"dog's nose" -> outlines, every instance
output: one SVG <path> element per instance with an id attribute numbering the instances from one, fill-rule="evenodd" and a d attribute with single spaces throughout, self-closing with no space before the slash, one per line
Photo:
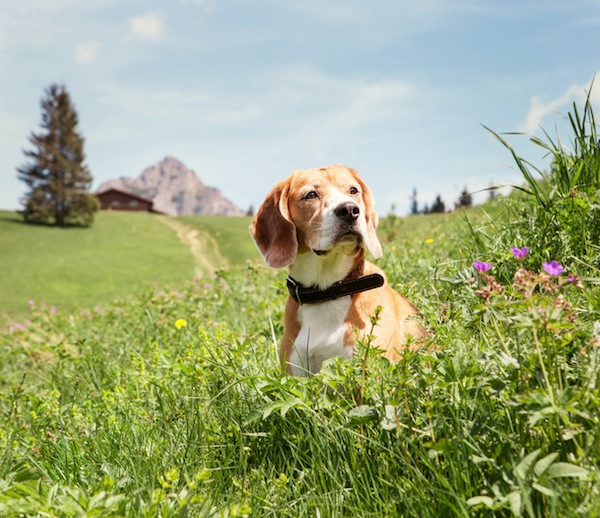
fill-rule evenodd
<path id="1" fill-rule="evenodd" d="M 357 220 L 360 213 L 360 208 L 356 203 L 352 202 L 344 202 L 336 207 L 334 211 L 335 215 L 339 218 L 348 223 L 352 223 Z"/>

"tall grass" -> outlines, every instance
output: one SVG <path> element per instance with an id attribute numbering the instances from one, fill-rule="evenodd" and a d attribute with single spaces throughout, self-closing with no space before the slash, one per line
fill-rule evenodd
<path id="1" fill-rule="evenodd" d="M 600 286 L 593 276 L 597 243 L 564 241 L 567 200 L 581 200 L 582 188 L 573 196 L 553 188 L 543 214 L 533 190 L 529 201 L 507 199 L 487 210 L 471 211 L 465 224 L 462 215 L 390 219 L 381 226 L 385 254 L 380 262 L 390 283 L 418 305 L 435 338 L 433 348 L 409 352 L 395 365 L 380 356 L 367 339 L 359 343 L 355 359 L 326 361 L 320 375 L 298 379 L 281 373 L 276 353 L 286 295 L 284 275 L 253 263 L 219 271 L 214 278 L 192 281 L 175 288 L 155 287 L 136 299 L 121 300 L 103 309 L 64 312 L 35 307 L 26 322 L 3 329 L 0 336 L 0 510 L 2 516 L 432 516 L 510 516 L 547 517 L 600 516 Z M 490 271 L 480 273 L 471 266 L 476 259 L 493 263 Z M 528 255 L 515 257 L 510 246 L 529 246 Z M 552 258 L 564 261 L 565 271 L 545 263 Z M 577 231 L 594 236 L 586 218 Z M 545 218 L 558 223 L 536 228 Z M 529 215 L 525 223 L 514 215 Z"/>
<path id="2" fill-rule="evenodd" d="M 71 313 L 34 310 L 27 325 L 3 330 L 0 344 L 0 515 L 119 516 L 446 516 L 500 515 L 549 516 L 593 515 L 600 512 L 599 460 L 600 340 L 599 316 L 588 301 L 600 291 L 591 285 L 582 290 L 563 278 L 538 278 L 531 255 L 522 264 L 511 257 L 494 268 L 529 269 L 532 290 L 506 283 L 481 296 L 489 281 L 470 268 L 471 257 L 452 229 L 458 218 L 420 218 L 411 234 L 404 219 L 394 223 L 382 262 L 391 283 L 414 300 L 435 332 L 436 349 L 409 353 L 397 364 L 391 364 L 362 342 L 354 361 L 329 360 L 320 375 L 303 379 L 282 375 L 276 355 L 285 298 L 284 275 L 253 264 L 220 271 L 214 279 L 197 280 L 173 290 L 156 288 L 134 300 L 120 301 L 104 309 Z"/>
<path id="3" fill-rule="evenodd" d="M 528 204 L 517 200 L 511 207 L 513 224 L 497 237 L 503 240 L 505 245 L 527 243 L 539 252 L 540 261 L 553 259 L 558 260 L 573 268 L 595 277 L 600 276 L 600 141 L 598 135 L 598 126 L 590 98 L 591 88 L 581 109 L 575 102 L 567 117 L 571 134 L 566 145 L 558 132 L 554 138 L 545 130 L 543 138 L 532 136 L 531 141 L 545 151 L 550 162 L 547 172 L 517 154 L 508 141 L 497 133 L 487 128 L 510 152 L 525 183 L 515 188 L 525 194 Z"/>

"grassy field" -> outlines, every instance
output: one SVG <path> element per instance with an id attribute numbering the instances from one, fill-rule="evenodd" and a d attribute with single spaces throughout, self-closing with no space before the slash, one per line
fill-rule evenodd
<path id="1" fill-rule="evenodd" d="M 532 250 L 522 265 L 531 272 L 526 284 L 512 285 L 520 264 L 500 238 L 525 239 L 516 229 L 508 201 L 464 214 L 385 219 L 379 227 L 385 254 L 379 262 L 391 283 L 417 304 L 435 335 L 438 351 L 408 353 L 400 364 L 392 365 L 362 343 L 355 361 L 330 360 L 320 375 L 302 380 L 281 375 L 276 355 L 285 298 L 284 273 L 271 271 L 257 262 L 221 269 L 216 276 L 184 282 L 171 277 L 139 294 L 96 309 L 69 311 L 35 307 L 27 324 L 6 328 L 0 338 L 0 516 L 73 516 L 592 516 L 600 514 L 600 292 L 588 270 L 586 280 L 568 282 L 567 276 L 539 277 L 537 264 L 546 257 Z M 216 234 L 225 243 L 246 229 L 247 221 L 184 220 L 186 225 Z M 477 259 L 494 260 L 493 270 L 479 275 L 470 264 Z M 175 249 L 179 245 L 165 225 L 167 242 Z"/>
<path id="2" fill-rule="evenodd" d="M 259 254 L 255 245 L 250 236 L 248 229 L 252 217 L 239 217 L 234 218 L 222 216 L 180 216 L 178 220 L 192 228 L 199 230 L 201 233 L 210 235 L 215 239 L 220 253 L 230 265 L 236 265 L 243 264 L 246 260 L 259 259 Z"/>
<path id="3" fill-rule="evenodd" d="M 183 218 L 159 220 L 146 215 L 100 214 L 93 230 L 65 230 L 25 227 L 5 212 L 0 220 L 0 264 L 5 308 L 35 300 L 26 318 L 0 327 L 0 516 L 120 517 L 247 516 L 298 517 L 469 516 L 600 517 L 600 149 L 590 103 L 570 118 L 576 138 L 571 156 L 561 148 L 541 143 L 554 159 L 549 174 L 534 174 L 499 134 L 495 136 L 510 150 L 525 180 L 519 194 L 464 213 L 383 219 L 379 231 L 385 253 L 379 261 L 390 283 L 419 307 L 436 347 L 409 352 L 395 365 L 380 357 L 367 340 L 359 342 L 354 360 L 330 359 L 313 378 L 296 378 L 282 374 L 276 354 L 286 297 L 285 274 L 246 260 L 246 252 L 257 258 L 243 220 Z M 230 263 L 210 276 L 191 279 L 210 248 L 210 260 Z M 126 285 L 131 295 L 95 308 L 99 294 L 108 299 Z M 52 300 L 73 301 L 74 311 L 65 303 L 51 307 Z"/>
<path id="4" fill-rule="evenodd" d="M 193 278 L 198 265 L 185 238 L 189 228 L 198 232 L 197 239 L 205 244 L 199 252 L 205 260 L 200 266 L 210 271 L 228 264 L 238 264 L 248 258 L 258 256 L 247 230 L 249 223 L 247 218 L 204 218 L 199 217 L 173 218 L 173 222 L 185 225 L 181 239 L 173 228 L 164 224 L 163 217 L 139 213 L 102 212 L 97 215 L 94 225 L 88 229 L 69 228 L 63 229 L 24 225 L 16 213 L 0 211 L 0 270 L 2 274 L 0 285 L 0 323 L 28 318 L 29 301 L 68 310 L 106 305 L 117 297 L 142 293 L 152 282 L 164 286 Z"/>

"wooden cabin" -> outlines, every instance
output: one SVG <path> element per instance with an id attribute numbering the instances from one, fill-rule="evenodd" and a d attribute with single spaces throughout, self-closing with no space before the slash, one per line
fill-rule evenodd
<path id="1" fill-rule="evenodd" d="M 148 212 L 162 214 L 162 212 L 154 209 L 152 200 L 115 188 L 110 188 L 95 194 L 100 203 L 102 210 L 110 210 L 133 211 Z"/>

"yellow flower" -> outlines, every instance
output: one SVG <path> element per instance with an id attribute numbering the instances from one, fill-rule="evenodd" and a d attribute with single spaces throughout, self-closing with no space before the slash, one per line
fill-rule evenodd
<path id="1" fill-rule="evenodd" d="M 431 244 L 435 241 L 431 238 L 427 238 L 426 240 L 425 238 L 425 243 L 427 244 Z"/>
<path id="2" fill-rule="evenodd" d="M 396 245 L 393 245 L 389 248 L 391 248 L 391 251 L 395 251 L 396 249 Z"/>
<path id="3" fill-rule="evenodd" d="M 177 319 L 175 322 L 175 327 L 178 329 L 180 329 L 187 326 L 187 324 L 186 320 L 182 319 Z"/>

